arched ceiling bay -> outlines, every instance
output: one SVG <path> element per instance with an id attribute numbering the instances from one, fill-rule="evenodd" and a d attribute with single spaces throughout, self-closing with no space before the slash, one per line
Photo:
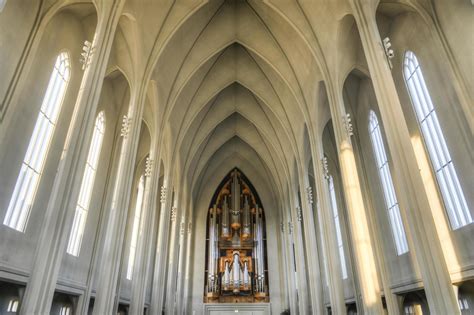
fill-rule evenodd
<path id="1" fill-rule="evenodd" d="M 326 23 L 321 13 L 306 13 L 311 5 L 294 1 L 219 0 L 199 1 L 145 1 L 146 5 L 140 5 L 138 0 L 128 0 L 124 9 L 127 14 L 134 17 L 142 31 L 143 50 L 150 52 L 145 67 L 145 77 L 153 80 L 155 90 L 154 105 L 161 118 L 160 129 L 164 140 L 165 160 L 173 161 L 180 174 L 180 181 L 188 183 L 194 195 L 201 190 L 202 180 L 208 177 L 216 165 L 225 165 L 235 159 L 255 166 L 256 175 L 265 179 L 275 194 L 287 191 L 296 161 L 309 153 L 305 149 L 305 124 L 315 120 L 315 108 L 319 94 L 315 92 L 319 83 L 324 80 L 324 59 L 318 41 L 319 33 L 318 23 Z M 336 0 L 339 4 L 334 6 L 328 1 L 319 0 L 320 6 L 343 18 L 344 14 L 335 11 L 344 0 Z M 342 12 L 349 8 L 344 4 Z M 228 165 L 229 169 L 236 165 Z"/>

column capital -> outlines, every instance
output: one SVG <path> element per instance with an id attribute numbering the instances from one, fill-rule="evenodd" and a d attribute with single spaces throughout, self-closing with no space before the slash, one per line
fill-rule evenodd
<path id="1" fill-rule="evenodd" d="M 145 177 L 151 177 L 153 168 L 153 160 L 152 160 L 149 155 L 146 159 L 145 168 Z"/>
<path id="2" fill-rule="evenodd" d="M 161 186 L 160 203 L 164 204 L 166 202 L 167 192 L 167 187 L 164 185 Z"/>
<path id="3" fill-rule="evenodd" d="M 299 206 L 296 207 L 296 213 L 297 219 L 300 223 L 303 219 L 303 217 L 302 208 Z"/>
<path id="4" fill-rule="evenodd" d="M 124 138 L 127 138 L 128 134 L 129 134 L 131 125 L 133 120 L 126 115 L 124 115 L 122 119 L 122 122 L 120 136 Z"/>
<path id="5" fill-rule="evenodd" d="M 312 204 L 314 203 L 313 196 L 313 190 L 311 186 L 308 186 L 306 189 L 307 196 L 309 204 L 313 205 Z"/>

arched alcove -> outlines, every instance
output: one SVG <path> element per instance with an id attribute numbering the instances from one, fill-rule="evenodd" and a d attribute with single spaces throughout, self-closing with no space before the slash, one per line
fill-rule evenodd
<path id="1" fill-rule="evenodd" d="M 213 303 L 244 303 L 269 302 L 268 275 L 266 248 L 266 227 L 263 206 L 254 187 L 244 174 L 239 169 L 235 168 L 226 175 L 217 188 L 210 203 L 207 218 L 206 241 L 206 255 L 204 293 L 204 302 Z"/>

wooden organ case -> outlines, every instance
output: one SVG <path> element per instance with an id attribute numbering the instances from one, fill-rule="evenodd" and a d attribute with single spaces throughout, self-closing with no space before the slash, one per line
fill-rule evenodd
<path id="1" fill-rule="evenodd" d="M 206 278 L 204 302 L 211 303 L 240 303 L 269 302 L 268 285 L 268 274 L 266 262 L 266 237 L 264 213 L 258 196 L 250 183 L 238 169 L 234 169 L 223 181 L 213 197 L 208 215 L 207 229 L 206 272 Z"/>

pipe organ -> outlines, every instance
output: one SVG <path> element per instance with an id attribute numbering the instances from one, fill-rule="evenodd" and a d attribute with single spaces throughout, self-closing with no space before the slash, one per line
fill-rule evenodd
<path id="1" fill-rule="evenodd" d="M 204 302 L 221 302 L 225 303 L 252 302 L 269 302 L 268 287 L 268 279 L 266 263 L 266 253 L 265 218 L 260 202 L 253 188 L 239 170 L 235 169 L 225 178 L 220 189 L 215 194 L 208 214 L 206 280 Z"/>

